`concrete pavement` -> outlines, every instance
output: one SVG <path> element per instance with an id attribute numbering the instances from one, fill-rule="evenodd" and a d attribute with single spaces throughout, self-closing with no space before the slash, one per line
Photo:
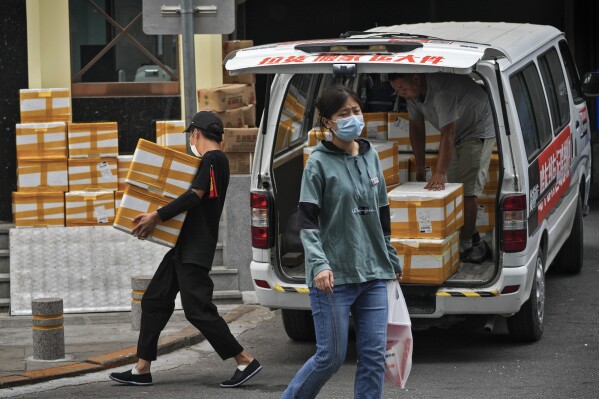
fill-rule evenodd
<path id="1" fill-rule="evenodd" d="M 135 357 L 138 332 L 131 329 L 131 313 L 127 312 L 108 313 L 65 314 L 64 321 L 66 358 L 59 361 L 39 361 L 32 358 L 33 347 L 32 342 L 32 328 L 31 316 L 16 316 L 0 315 L 0 389 L 99 371 L 135 362 Z M 175 311 L 161 337 L 159 344 L 159 356 L 181 348 L 201 342 L 204 338 L 197 329 L 187 322 L 182 311 Z M 229 323 L 252 311 L 260 307 L 249 305 L 219 305 L 219 312 Z"/>

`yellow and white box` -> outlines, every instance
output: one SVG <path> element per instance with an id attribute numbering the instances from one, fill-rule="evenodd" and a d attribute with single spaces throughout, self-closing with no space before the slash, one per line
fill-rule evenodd
<path id="1" fill-rule="evenodd" d="M 495 212 L 496 203 L 494 198 L 490 198 L 478 197 L 478 209 L 476 221 L 476 228 L 479 233 L 490 233 L 493 231 L 496 222 L 495 217 L 496 213 Z"/>
<path id="2" fill-rule="evenodd" d="M 44 227 L 65 226 L 65 204 L 64 193 L 60 192 L 46 192 L 34 193 L 12 192 L 12 201 L 13 221 L 16 227 Z"/>
<path id="3" fill-rule="evenodd" d="M 463 198 L 463 185 L 459 183 L 446 183 L 444 190 L 434 191 L 424 189 L 426 183 L 418 182 L 409 182 L 399 186 L 388 194 L 390 205 L 392 237 L 400 239 L 417 239 L 424 238 L 443 239 L 462 227 L 464 221 Z"/>
<path id="4" fill-rule="evenodd" d="M 68 171 L 69 191 L 94 190 L 107 190 L 116 191 L 118 188 L 118 164 L 116 156 L 115 158 L 73 158 L 68 160 Z"/>
<path id="5" fill-rule="evenodd" d="M 410 177 L 410 160 L 413 156 L 409 154 L 400 153 L 398 156 L 399 179 L 399 183 L 405 183 L 409 181 Z"/>
<path id="6" fill-rule="evenodd" d="M 141 188 L 132 185 L 128 186 L 122 199 L 113 226 L 117 229 L 129 233 L 131 233 L 135 226 L 133 219 L 140 214 L 153 212 L 169 203 L 173 199 L 151 192 Z M 186 211 L 165 222 L 159 222 L 150 237 L 146 238 L 150 241 L 170 247 L 174 246 L 178 238 L 186 215 Z"/>
<path id="7" fill-rule="evenodd" d="M 186 154 L 186 145 L 187 137 L 185 131 L 186 128 L 185 121 L 180 120 L 176 121 L 156 121 L 156 143 L 161 146 L 173 149 Z"/>
<path id="8" fill-rule="evenodd" d="M 425 179 L 428 181 L 432 176 L 436 169 L 438 160 L 438 154 L 425 154 Z M 416 165 L 415 156 L 411 155 L 409 159 L 409 181 L 413 182 L 417 182 L 417 169 Z"/>
<path id="9" fill-rule="evenodd" d="M 488 179 L 483 189 L 483 197 L 495 198 L 496 197 L 499 184 L 500 165 L 499 156 L 497 153 L 492 154 L 488 172 Z"/>
<path id="10" fill-rule="evenodd" d="M 19 160 L 17 168 L 17 192 L 58 192 L 62 193 L 69 190 L 67 166 L 67 158 L 28 158 Z"/>
<path id="11" fill-rule="evenodd" d="M 114 191 L 94 191 L 86 190 L 84 191 L 73 191 L 65 193 L 66 226 L 81 226 L 110 225 L 114 222 L 115 212 Z"/>
<path id="12" fill-rule="evenodd" d="M 124 191 L 116 191 L 115 194 L 115 212 L 117 212 L 120 206 L 120 204 L 124 195 Z"/>
<path id="13" fill-rule="evenodd" d="M 118 178 L 118 182 L 117 191 L 124 191 L 127 186 L 126 179 L 133 157 L 133 155 L 118 155 L 117 158 L 117 163 L 118 167 L 117 172 Z"/>
<path id="14" fill-rule="evenodd" d="M 20 109 L 21 123 L 36 123 L 59 122 L 67 122 L 71 121 L 71 107 L 70 90 L 65 88 L 50 88 L 46 89 L 20 89 Z"/>
<path id="15" fill-rule="evenodd" d="M 388 140 L 396 141 L 398 144 L 398 150 L 401 152 L 412 152 L 412 150 L 409 133 L 409 117 L 407 112 L 392 112 L 387 114 L 388 130 Z M 425 135 L 426 133 L 425 148 L 426 151 L 435 152 L 439 151 L 440 141 L 440 132 L 431 124 L 427 121 L 425 121 Z"/>
<path id="16" fill-rule="evenodd" d="M 190 187 L 200 164 L 200 159 L 196 157 L 141 139 L 138 142 L 125 182 L 168 197 L 176 198 L 187 191 Z"/>
<path id="17" fill-rule="evenodd" d="M 386 184 L 390 185 L 398 183 L 400 179 L 399 174 L 397 143 L 383 140 L 369 140 L 379 156 Z"/>
<path id="18" fill-rule="evenodd" d="M 47 157 L 67 157 L 67 149 L 66 126 L 65 122 L 57 122 L 53 123 L 38 123 L 16 124 L 16 139 L 17 159 Z"/>
<path id="19" fill-rule="evenodd" d="M 69 158 L 92 158 L 115 157 L 118 155 L 118 126 L 117 122 L 100 122 L 98 123 L 68 123 L 67 128 L 67 133 L 69 154 Z"/>
<path id="20" fill-rule="evenodd" d="M 325 135 L 323 131 L 322 131 L 320 127 L 315 127 L 308 132 L 308 144 L 311 148 L 312 147 L 316 146 L 320 141 L 325 139 Z"/>
<path id="21" fill-rule="evenodd" d="M 446 238 L 442 239 L 392 239 L 391 243 L 396 250 L 402 266 L 402 272 L 403 274 L 402 283 L 419 284 L 441 284 L 458 271 L 460 265 L 459 250 L 459 232 L 457 231 Z"/>
<path id="22" fill-rule="evenodd" d="M 384 140 L 388 140 L 388 130 L 387 113 L 383 112 L 378 112 L 374 113 L 365 113 L 363 114 L 365 126 L 364 128 L 366 135 L 368 139 Z"/>

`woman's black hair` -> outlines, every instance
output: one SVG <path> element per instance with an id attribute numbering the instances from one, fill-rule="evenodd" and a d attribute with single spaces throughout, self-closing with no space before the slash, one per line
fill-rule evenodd
<path id="1" fill-rule="evenodd" d="M 326 89 L 316 103 L 316 107 L 319 113 L 319 118 L 318 118 L 321 129 L 324 125 L 323 123 L 323 118 L 331 119 L 332 115 L 341 109 L 350 97 L 355 100 L 362 110 L 362 103 L 358 95 L 353 90 L 341 85 L 335 85 Z"/>
<path id="2" fill-rule="evenodd" d="M 214 141 L 218 143 L 221 143 L 224 131 L 223 130 L 218 124 L 214 123 L 208 125 L 206 130 L 199 128 L 197 128 L 204 137 L 210 140 Z"/>

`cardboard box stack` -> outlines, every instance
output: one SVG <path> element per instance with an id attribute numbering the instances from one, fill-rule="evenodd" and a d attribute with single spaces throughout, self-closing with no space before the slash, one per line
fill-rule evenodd
<path id="1" fill-rule="evenodd" d="M 200 164 L 200 159 L 190 155 L 140 139 L 134 154 L 125 180 L 127 184 L 114 221 L 114 227 L 130 234 L 134 227 L 132 220 L 135 216 L 143 213 L 152 212 L 168 203 L 187 191 L 191 185 Z M 170 247 L 174 246 L 184 221 L 185 214 L 181 214 L 169 221 L 159 223 L 154 233 L 148 240 Z"/>
<path id="2" fill-rule="evenodd" d="M 231 53 L 238 50 L 245 48 L 251 47 L 254 45 L 252 40 L 233 40 L 231 41 L 223 41 L 222 46 L 222 51 L 223 61 Z M 227 84 L 232 83 L 255 84 L 255 75 L 250 73 L 242 74 L 232 76 L 228 73 L 223 64 L 223 83 Z"/>
<path id="3" fill-rule="evenodd" d="M 388 193 L 391 213 L 391 224 L 392 244 L 397 250 L 404 269 L 404 283 L 441 284 L 459 269 L 459 230 L 463 224 L 463 185 L 458 183 L 447 183 L 445 190 L 439 191 L 424 190 L 425 183 L 419 182 L 411 182 L 402 184 Z"/>

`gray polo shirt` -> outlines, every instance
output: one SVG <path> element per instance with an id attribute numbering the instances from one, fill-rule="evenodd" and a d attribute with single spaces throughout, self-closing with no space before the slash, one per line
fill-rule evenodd
<path id="1" fill-rule="evenodd" d="M 488 97 L 484 89 L 468 76 L 442 73 L 426 74 L 427 91 L 423 102 L 419 99 L 407 101 L 409 115 L 410 119 L 417 120 L 422 116 L 439 130 L 451 122 L 457 122 L 455 143 L 459 144 L 466 139 L 479 138 L 495 138 L 495 130 Z"/>

